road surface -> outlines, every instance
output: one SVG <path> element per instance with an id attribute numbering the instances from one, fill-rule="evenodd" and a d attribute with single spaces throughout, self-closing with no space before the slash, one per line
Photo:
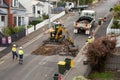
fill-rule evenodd
<path id="1" fill-rule="evenodd" d="M 57 66 L 58 61 L 63 60 L 67 57 L 72 58 L 71 56 L 62 56 L 56 55 L 48 56 L 44 56 L 38 55 L 40 56 L 32 55 L 31 56 L 32 51 L 36 49 L 42 42 L 43 41 L 50 35 L 48 35 L 41 34 L 29 42 L 23 45 L 25 52 L 24 58 L 24 62 L 23 65 L 19 65 L 17 61 L 12 61 L 11 53 L 10 53 L 4 57 L 0 60 L 0 79 L 3 80 L 52 80 L 53 75 L 58 72 L 58 64 Z M 83 34 L 76 34 L 78 35 L 73 34 L 73 22 L 77 20 L 79 16 L 78 15 L 76 12 L 75 15 L 73 13 L 64 18 L 63 17 L 64 24 L 67 28 L 69 31 L 74 40 L 76 46 L 79 46 L 80 50 L 82 48 L 88 37 L 89 36 L 87 36 Z M 97 18 L 105 16 L 109 11 L 109 9 L 118 1 L 116 0 L 104 0 L 104 1 L 99 4 L 92 8 L 97 12 Z"/>

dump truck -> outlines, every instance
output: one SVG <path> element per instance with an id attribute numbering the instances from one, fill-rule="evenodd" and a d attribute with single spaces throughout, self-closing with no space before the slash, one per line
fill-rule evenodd
<path id="1" fill-rule="evenodd" d="M 90 10 L 83 10 L 80 15 L 80 16 L 78 20 L 74 22 L 74 33 L 79 33 L 81 31 L 85 31 L 85 34 L 90 34 L 90 29 L 91 31 L 92 26 L 94 26 L 96 13 L 94 12 L 96 11 Z"/>

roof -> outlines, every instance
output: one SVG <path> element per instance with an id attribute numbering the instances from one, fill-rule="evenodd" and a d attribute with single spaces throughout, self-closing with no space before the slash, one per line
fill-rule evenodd
<path id="1" fill-rule="evenodd" d="M 0 14 L 4 15 L 8 14 L 7 13 L 1 10 L 0 9 Z"/>
<path id="2" fill-rule="evenodd" d="M 17 7 L 12 7 L 13 10 L 21 10 L 26 11 L 26 9 L 19 1 L 19 6 Z"/>
<path id="3" fill-rule="evenodd" d="M 22 9 L 26 10 L 26 9 L 19 1 L 19 8 Z"/>
<path id="4" fill-rule="evenodd" d="M 40 3 L 35 4 L 38 6 L 44 6 L 44 4 L 43 4 L 39 2 Z"/>
<path id="5" fill-rule="evenodd" d="M 3 5 L 0 5 L 1 8 L 8 8 L 8 6 L 3 0 Z"/>

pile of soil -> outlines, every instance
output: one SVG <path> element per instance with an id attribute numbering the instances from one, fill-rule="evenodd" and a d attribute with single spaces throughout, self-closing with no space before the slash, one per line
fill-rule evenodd
<path id="1" fill-rule="evenodd" d="M 36 50 L 32 52 L 32 54 L 37 55 L 47 55 L 48 56 L 58 54 L 61 52 L 63 52 L 67 53 L 68 51 L 67 45 L 66 47 L 64 44 L 45 44 L 40 46 L 36 49 Z"/>

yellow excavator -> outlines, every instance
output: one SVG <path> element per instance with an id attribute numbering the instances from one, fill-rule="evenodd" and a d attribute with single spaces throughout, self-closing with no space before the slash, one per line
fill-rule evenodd
<path id="1" fill-rule="evenodd" d="M 65 40 L 66 40 L 72 45 L 74 45 L 73 41 L 68 31 L 63 25 L 59 24 L 59 25 L 56 26 L 58 27 L 54 27 L 53 29 L 53 27 L 49 30 L 50 32 L 50 38 L 49 39 L 53 42 L 59 42 L 60 43 L 64 41 Z M 65 34 L 63 34 L 64 31 Z"/>
<path id="2" fill-rule="evenodd" d="M 65 44 L 65 46 L 67 46 L 69 53 L 70 51 L 72 55 L 75 56 L 76 55 L 76 51 L 78 51 L 78 47 L 75 47 L 73 40 L 70 35 L 67 29 L 61 24 L 58 24 L 49 29 L 50 35 L 49 39 L 46 41 L 45 40 L 45 44 L 46 42 L 50 44 L 56 43 Z"/>

